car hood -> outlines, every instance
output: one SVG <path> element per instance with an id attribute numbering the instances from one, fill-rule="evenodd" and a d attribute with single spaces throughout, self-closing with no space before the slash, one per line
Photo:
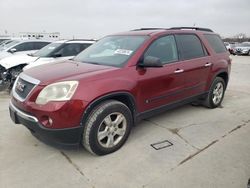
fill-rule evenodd
<path id="1" fill-rule="evenodd" d="M 12 68 L 10 67 L 14 67 L 18 65 L 24 64 L 28 64 L 36 60 L 37 59 L 39 58 L 37 57 L 35 57 L 24 54 L 20 55 L 14 55 L 9 57 L 3 58 L 5 59 L 0 60 L 0 65 L 1 65 L 7 69 Z"/>
<path id="2" fill-rule="evenodd" d="M 75 56 L 69 56 L 65 57 L 61 57 L 57 58 L 49 57 L 41 57 L 37 59 L 34 63 L 31 63 L 23 68 L 24 71 L 37 66 L 42 65 L 49 63 L 53 63 L 59 61 L 67 60 L 74 57 Z"/>
<path id="3" fill-rule="evenodd" d="M 53 82 L 71 80 L 79 80 L 83 78 L 83 77 L 87 77 L 94 74 L 94 75 L 100 72 L 107 70 L 117 69 L 118 68 L 108 66 L 98 65 L 91 64 L 78 62 L 69 60 L 61 62 L 60 62 L 38 66 L 34 67 L 23 72 L 25 74 L 39 80 L 40 81 L 40 85 L 47 85 L 53 83 Z"/>
<path id="4" fill-rule="evenodd" d="M 1 51 L 0 54 L 0 60 L 7 57 L 13 55 L 11 53 L 3 51 Z"/>

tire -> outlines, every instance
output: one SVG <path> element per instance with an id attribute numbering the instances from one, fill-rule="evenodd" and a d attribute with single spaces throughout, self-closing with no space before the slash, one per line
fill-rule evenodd
<path id="1" fill-rule="evenodd" d="M 216 108 L 221 105 L 221 104 L 223 100 L 226 87 L 225 81 L 220 77 L 216 77 L 213 82 L 211 86 L 208 94 L 205 100 L 204 101 L 203 105 L 209 108 Z"/>
<path id="2" fill-rule="evenodd" d="M 105 155 L 117 151 L 126 141 L 129 135 L 133 122 L 132 115 L 130 109 L 124 104 L 118 101 L 114 100 L 109 100 L 100 104 L 93 109 L 89 115 L 86 122 L 83 133 L 82 140 L 82 144 L 87 150 L 93 154 L 100 155 Z"/>

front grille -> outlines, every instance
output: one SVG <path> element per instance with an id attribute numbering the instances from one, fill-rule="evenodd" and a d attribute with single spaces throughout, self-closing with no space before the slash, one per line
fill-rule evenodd
<path id="1" fill-rule="evenodd" d="M 23 99 L 25 99 L 31 91 L 35 86 L 35 84 L 29 82 L 21 78 L 19 78 L 16 83 L 15 87 L 15 91 L 19 96 L 20 97 Z"/>
<path id="2" fill-rule="evenodd" d="M 29 76 L 22 72 L 19 76 L 15 82 L 14 86 L 13 87 L 12 93 L 14 98 L 22 102 L 25 101 L 28 96 L 37 85 L 39 85 L 40 82 L 41 81 Z"/>

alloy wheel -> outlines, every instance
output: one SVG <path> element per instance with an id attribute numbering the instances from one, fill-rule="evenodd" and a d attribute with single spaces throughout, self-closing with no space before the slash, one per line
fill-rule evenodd
<path id="1" fill-rule="evenodd" d="M 106 148 L 111 148 L 115 146 L 121 141 L 125 134 L 127 127 L 127 122 L 125 117 L 123 114 L 116 112 L 114 113 L 112 113 L 105 117 L 101 124 L 100 125 L 97 134 L 98 141 L 100 145 Z"/>
<path id="2" fill-rule="evenodd" d="M 216 105 L 220 103 L 222 99 L 224 90 L 224 87 L 222 83 L 220 82 L 218 82 L 215 86 L 213 91 L 213 95 L 212 99 L 214 104 Z"/>

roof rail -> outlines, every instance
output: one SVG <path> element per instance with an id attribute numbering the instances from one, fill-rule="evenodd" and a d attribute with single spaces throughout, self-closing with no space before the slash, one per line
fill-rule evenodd
<path id="1" fill-rule="evenodd" d="M 70 39 L 67 41 L 96 41 L 96 39 Z"/>
<path id="2" fill-rule="evenodd" d="M 166 30 L 166 28 L 141 28 L 132 30 L 130 31 L 135 31 L 148 30 Z"/>
<path id="3" fill-rule="evenodd" d="M 179 30 L 183 29 L 196 30 L 202 31 L 213 32 L 211 29 L 207 28 L 193 27 L 173 27 L 169 29 L 172 30 L 176 30 L 181 29 Z"/>

